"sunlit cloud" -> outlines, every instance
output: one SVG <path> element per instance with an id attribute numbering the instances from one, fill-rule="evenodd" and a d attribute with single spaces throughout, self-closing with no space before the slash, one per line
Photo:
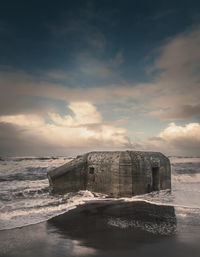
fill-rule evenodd
<path id="1" fill-rule="evenodd" d="M 63 117 L 62 118 L 59 114 L 53 113 L 49 113 L 49 118 L 50 116 L 51 120 L 55 122 L 56 124 L 66 126 L 72 126 L 88 124 L 97 124 L 102 122 L 102 118 L 100 113 L 99 113 L 95 107 L 95 106 L 88 102 L 73 102 L 67 107 L 73 112 L 74 116 L 67 115 Z"/>
<path id="2" fill-rule="evenodd" d="M 153 137 L 148 140 L 140 142 L 140 147 L 144 149 L 151 150 L 155 150 L 163 152 L 167 154 L 173 155 L 174 154 L 190 156 L 199 156 L 200 146 L 200 124 L 198 123 L 189 123 L 184 126 L 179 126 L 174 123 L 170 123 L 157 137 Z"/>
<path id="3" fill-rule="evenodd" d="M 123 147 L 128 141 L 127 136 L 127 132 L 124 128 L 120 128 L 107 124 L 103 123 L 101 115 L 91 103 L 85 102 L 72 102 L 69 106 L 73 113 L 73 116 L 68 115 L 63 117 L 55 113 L 50 113 L 48 117 L 48 122 L 46 122 L 45 118 L 41 118 L 41 116 L 24 114 L 25 115 L 16 115 L 0 116 L 0 122 L 6 124 L 10 124 L 20 129 L 21 136 L 25 141 L 27 137 L 37 141 L 39 145 L 64 148 L 81 148 L 88 149 L 97 147 L 104 148 Z"/>

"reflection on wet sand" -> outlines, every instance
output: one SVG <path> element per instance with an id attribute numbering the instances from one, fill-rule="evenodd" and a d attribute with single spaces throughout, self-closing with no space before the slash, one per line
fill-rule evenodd
<path id="1" fill-rule="evenodd" d="M 114 201 L 107 201 L 95 201 L 79 206 L 75 209 L 51 219 L 47 223 L 47 231 L 59 234 L 63 238 L 70 239 L 77 242 L 78 241 L 80 246 L 104 250 L 113 249 L 133 249 L 142 244 L 158 242 L 164 238 L 169 237 L 174 237 L 176 229 L 176 220 L 174 207 L 170 206 L 161 206 L 152 204 L 145 202 L 126 202 L 118 200 Z"/>
<path id="2" fill-rule="evenodd" d="M 153 256 L 172 257 L 170 256 L 183 257 L 189 257 L 187 256 L 199 257 L 200 250 L 199 243 L 199 226 L 198 227 L 199 218 L 195 220 L 194 229 L 191 224 L 194 220 L 190 220 L 189 225 L 191 228 L 188 233 L 188 225 L 179 219 L 176 226 L 176 220 L 174 207 L 170 206 L 156 205 L 145 202 L 126 202 L 119 200 L 106 200 L 100 201 L 89 202 L 59 216 L 53 218 L 46 222 L 13 229 L 0 231 L 0 257 L 36 257 L 40 256 L 57 257 L 87 256 L 106 257 L 114 256 L 117 257 L 130 257 L 135 256 L 140 257 Z M 182 236 L 180 241 L 180 232 Z"/>

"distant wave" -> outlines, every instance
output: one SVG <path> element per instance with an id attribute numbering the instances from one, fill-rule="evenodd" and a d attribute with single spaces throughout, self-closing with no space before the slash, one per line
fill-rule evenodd
<path id="1" fill-rule="evenodd" d="M 37 189 L 27 189 L 15 191 L 13 192 L 9 195 L 6 193 L 1 193 L 0 196 L 0 200 L 7 201 L 13 199 L 11 200 L 18 199 L 27 199 L 31 197 L 31 198 L 38 197 L 38 196 L 49 192 L 49 187 L 47 186 L 48 187 Z"/>
<path id="2" fill-rule="evenodd" d="M 57 197 L 51 197 L 49 196 L 43 199 L 41 199 L 39 204 L 39 199 L 36 201 L 34 206 L 28 206 L 24 209 L 23 207 L 19 208 L 10 209 L 9 206 L 3 208 L 1 207 L 0 230 L 9 229 L 22 226 L 33 224 L 44 221 L 75 208 L 79 205 L 83 204 L 87 201 L 94 200 L 100 200 L 105 199 L 105 196 L 100 194 L 93 194 L 89 191 L 80 191 L 76 193 L 69 193 L 63 196 Z"/>
<path id="3" fill-rule="evenodd" d="M 37 172 L 39 173 L 31 173 L 33 174 L 29 173 L 25 174 L 21 173 L 12 174 L 1 176 L 0 177 L 0 182 L 11 181 L 19 181 L 36 180 L 40 180 L 46 178 L 46 172 L 41 173 Z"/>
<path id="4" fill-rule="evenodd" d="M 74 157 L 53 157 L 55 156 L 47 157 L 36 157 L 28 156 L 26 157 L 3 157 L 5 158 L 0 157 L 0 161 L 14 161 L 18 162 L 25 161 L 39 160 L 41 161 L 56 160 L 60 159 L 67 160 L 74 159 Z"/>
<path id="5" fill-rule="evenodd" d="M 55 160 L 60 158 L 58 157 L 20 157 L 16 158 L 13 158 L 14 161 L 22 161 L 37 160 Z"/>

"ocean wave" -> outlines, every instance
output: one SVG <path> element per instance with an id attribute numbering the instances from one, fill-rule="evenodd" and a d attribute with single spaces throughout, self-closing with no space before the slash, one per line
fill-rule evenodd
<path id="1" fill-rule="evenodd" d="M 196 209 L 200 211 L 200 207 L 199 198 L 200 194 L 200 192 L 195 190 L 199 190 L 195 188 L 194 190 L 190 192 L 186 190 L 187 191 L 183 191 L 178 188 L 177 190 L 176 188 L 172 190 L 164 190 L 152 192 L 147 194 L 139 195 L 131 197 L 124 197 L 119 199 L 130 202 L 139 201 L 141 201 L 156 205 L 165 206 L 171 206 L 180 208 L 191 209 Z M 188 195 L 188 199 L 187 200 L 186 194 Z"/>
<path id="2" fill-rule="evenodd" d="M 153 199 L 148 199 L 149 194 L 140 196 L 136 196 L 131 198 L 110 198 L 106 195 L 93 193 L 89 191 L 80 191 L 76 193 L 69 193 L 63 196 L 50 197 L 47 192 L 47 196 L 40 200 L 40 204 L 37 199 L 37 201 L 25 206 L 21 205 L 17 206 L 14 210 L 12 204 L 11 206 L 7 205 L 5 208 L 1 208 L 0 226 L 0 230 L 23 226 L 33 224 L 44 221 L 61 214 L 67 212 L 72 209 L 87 202 L 95 200 L 95 201 L 102 200 L 111 201 L 109 200 L 136 202 L 134 201 L 145 202 L 156 205 L 163 206 L 172 206 L 179 209 L 179 216 L 186 214 L 187 218 L 189 213 L 196 212 L 199 216 L 200 212 L 200 206 L 192 208 L 191 206 L 186 206 L 173 203 L 165 202 L 158 202 Z M 143 224 L 138 221 L 133 221 L 130 223 L 125 221 L 115 220 L 110 220 L 108 224 L 115 226 L 121 226 L 122 228 L 128 226 L 133 226 L 149 231 L 147 232 L 156 233 L 163 234 L 163 235 L 171 233 L 175 229 L 163 223 L 161 227 L 153 224 Z M 170 192 L 162 192 L 167 194 Z"/>
<path id="3" fill-rule="evenodd" d="M 26 180 L 18 181 L 20 180 L 15 180 L 11 182 L 5 181 L 1 182 L 0 199 L 2 201 L 14 201 L 18 199 L 24 198 L 24 200 L 28 200 L 31 197 L 35 197 L 38 195 L 42 196 L 44 193 L 48 193 L 49 184 L 47 179 L 42 179 L 44 180 L 36 180 L 28 181 L 28 184 Z"/>
<path id="4" fill-rule="evenodd" d="M 55 168 L 57 166 L 46 167 L 30 166 L 26 166 L 28 167 L 23 167 L 23 170 L 19 168 L 13 171 L 11 171 L 7 174 L 1 174 L 0 177 L 0 182 L 9 181 L 9 182 L 14 181 L 18 181 L 37 180 L 41 180 L 47 178 L 47 175 L 46 175 L 48 171 Z"/>
<path id="5" fill-rule="evenodd" d="M 46 173 L 44 174 L 41 173 L 41 175 L 38 171 L 38 174 L 24 174 L 20 173 L 12 174 L 5 176 L 0 176 L 0 182 L 5 182 L 5 181 L 9 182 L 14 181 L 20 181 L 41 180 L 45 178 L 46 178 Z"/>
<path id="6" fill-rule="evenodd" d="M 199 173 L 195 174 L 183 174 L 180 176 L 179 174 L 175 173 L 172 176 L 172 183 L 199 183 L 200 181 L 200 175 Z"/>
<path id="7" fill-rule="evenodd" d="M 200 162 L 192 163 L 189 162 L 185 163 L 179 163 L 173 164 L 173 163 L 171 164 L 172 168 L 172 171 L 177 174 L 195 174 L 200 173 Z"/>
<path id="8" fill-rule="evenodd" d="M 172 164 L 177 163 L 186 163 L 190 162 L 193 163 L 200 162 L 200 157 L 169 157 L 170 161 Z"/>
<path id="9" fill-rule="evenodd" d="M 26 198 L 32 196 L 30 197 L 35 197 L 42 194 L 50 192 L 49 191 L 49 187 L 44 187 L 46 188 L 36 189 L 38 190 L 28 189 L 21 191 L 14 192 L 14 194 L 13 195 L 17 197 L 22 197 Z"/>
<path id="10" fill-rule="evenodd" d="M 53 156 L 49 157 L 11 157 L 10 160 L 18 162 L 25 161 L 31 161 L 36 160 L 43 161 L 56 160 L 60 159 L 69 160 L 73 159 L 73 157 L 56 157 Z"/>
<path id="11" fill-rule="evenodd" d="M 83 204 L 88 201 L 93 200 L 100 200 L 105 199 L 105 195 L 99 194 L 94 194 L 89 191 L 80 191 L 76 193 L 69 193 L 61 197 L 56 197 L 48 199 L 43 199 L 40 204 L 35 204 L 35 206 L 26 207 L 22 206 L 16 209 L 10 209 L 8 205 L 5 209 L 1 208 L 0 225 L 0 230 L 9 229 L 23 226 L 33 224 L 44 221 L 75 208 L 79 205 Z"/>
<path id="12" fill-rule="evenodd" d="M 70 159 L 66 160 L 63 156 L 62 158 L 58 158 L 45 161 L 39 160 L 38 158 L 29 160 L 30 161 L 21 162 L 13 161 L 13 159 L 10 159 L 6 161 L 0 163 L 0 182 L 9 181 L 20 180 L 18 181 L 27 180 L 38 180 L 42 179 L 47 178 L 46 173 L 51 170 L 69 161 L 70 161 Z M 25 158 L 20 158 L 23 159 Z"/>
<path id="13" fill-rule="evenodd" d="M 31 189 L 33 190 L 28 189 L 24 190 L 19 190 L 15 192 L 6 193 L 8 192 L 6 192 L 0 193 L 0 200 L 3 201 L 11 201 L 19 199 L 23 199 L 28 201 L 29 200 L 32 198 L 36 198 L 42 195 L 49 193 L 49 187 L 45 187 L 47 188 L 36 189 L 38 190 Z"/>
<path id="14" fill-rule="evenodd" d="M 17 158 L 12 158 L 12 160 L 18 162 L 23 161 L 38 160 L 55 160 L 59 158 L 57 157 L 19 157 Z"/>
<path id="15" fill-rule="evenodd" d="M 49 186 L 49 183 L 47 178 L 37 181 L 38 180 L 30 180 L 27 182 L 26 180 L 22 181 L 15 180 L 11 182 L 9 182 L 5 181 L 0 184 L 1 186 L 1 191 L 10 191 L 19 190 L 23 189 L 30 188 L 44 187 Z"/>

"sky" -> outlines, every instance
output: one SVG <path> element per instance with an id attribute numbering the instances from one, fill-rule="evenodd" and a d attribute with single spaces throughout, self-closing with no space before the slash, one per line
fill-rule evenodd
<path id="1" fill-rule="evenodd" d="M 141 1 L 129 0 L 111 0 L 19 1 L 8 1 L 1 2 L 0 15 L 0 156 L 43 155 L 62 155 L 69 156 L 91 151 L 112 150 L 135 150 L 160 151 L 167 155 L 192 156 L 200 156 L 200 2 L 193 0 L 188 1 L 168 0 Z"/>

